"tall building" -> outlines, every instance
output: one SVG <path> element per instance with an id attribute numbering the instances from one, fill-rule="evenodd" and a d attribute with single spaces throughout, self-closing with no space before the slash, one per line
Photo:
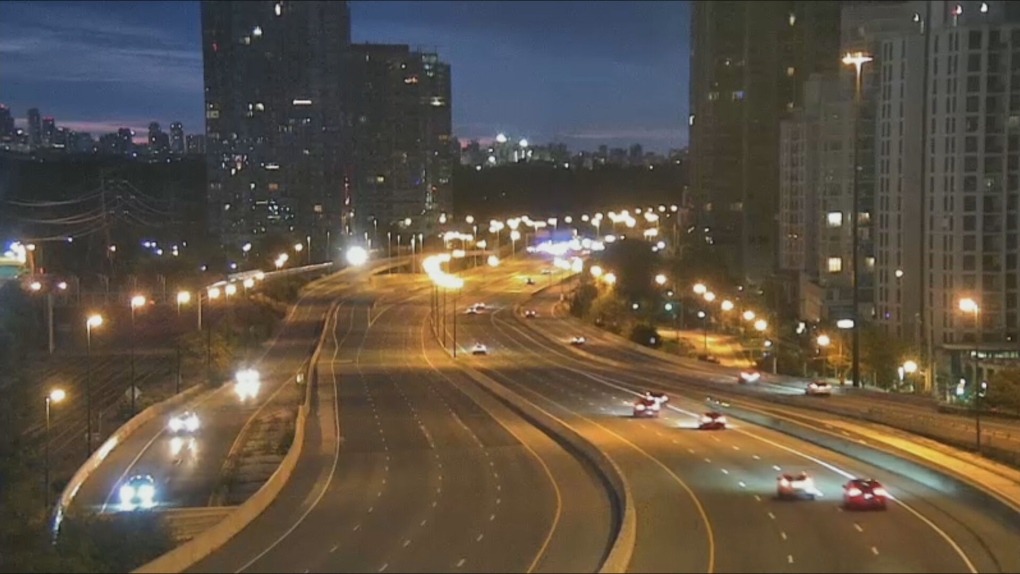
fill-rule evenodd
<path id="1" fill-rule="evenodd" d="M 804 82 L 814 73 L 834 72 L 839 66 L 839 14 L 839 1 L 781 1 L 759 2 L 730 0 L 693 2 L 692 11 L 692 35 L 690 100 L 690 144 L 691 186 L 699 206 L 700 229 L 708 228 L 705 239 L 714 246 L 734 277 L 758 281 L 770 275 L 776 268 L 778 250 L 779 164 L 779 122 L 786 114 L 801 105 Z"/>
<path id="2" fill-rule="evenodd" d="M 161 126 L 158 122 L 150 122 L 148 129 L 148 137 L 147 139 L 149 148 L 148 151 L 151 156 L 165 156 L 169 153 L 170 143 L 168 135 L 162 131 Z"/>
<path id="3" fill-rule="evenodd" d="M 16 132 L 14 119 L 8 107 L 0 103 L 0 138 L 12 137 Z"/>
<path id="4" fill-rule="evenodd" d="M 42 139 L 41 142 L 42 146 L 47 147 L 51 147 L 55 141 L 56 130 L 55 119 L 52 117 L 46 117 L 42 119 L 41 134 Z"/>
<path id="5" fill-rule="evenodd" d="M 348 117 L 345 102 L 350 34 L 350 20 L 347 2 L 307 1 L 203 1 L 202 20 L 209 211 L 209 225 L 224 243 L 241 243 L 262 234 L 280 232 L 320 237 L 339 226 L 346 184 L 343 159 L 347 157 Z"/>
<path id="6" fill-rule="evenodd" d="M 191 154 L 205 154 L 205 134 L 188 134 L 186 137 L 186 153 Z"/>
<path id="7" fill-rule="evenodd" d="M 182 155 L 185 151 L 185 136 L 182 123 L 180 122 L 173 122 L 170 127 L 170 152 L 176 155 Z"/>
<path id="8" fill-rule="evenodd" d="M 450 68 L 435 53 L 412 50 L 406 45 L 360 44 L 352 46 L 350 81 L 352 88 L 352 138 L 350 210 L 345 214 L 353 231 L 363 233 L 377 225 L 388 225 L 410 218 L 412 228 L 427 228 L 452 208 L 451 176 L 455 154 L 452 131 Z"/>
<path id="9" fill-rule="evenodd" d="M 888 178 L 876 181 L 876 99 L 881 93 L 877 71 L 886 59 L 880 48 L 882 41 L 916 31 L 913 5 L 904 2 L 856 3 L 845 4 L 841 15 L 842 33 L 839 53 L 863 52 L 875 59 L 862 68 L 860 107 L 855 110 L 855 69 L 846 65 L 839 71 L 814 75 L 805 83 L 801 105 L 780 122 L 780 270 L 800 273 L 797 298 L 803 308 L 820 308 L 820 317 L 835 320 L 853 317 L 853 233 L 856 228 L 859 240 L 859 264 L 860 318 L 874 318 L 876 258 L 874 249 L 876 193 L 889 191 Z M 914 148 L 912 157 L 904 157 L 896 150 L 897 167 L 907 179 L 915 183 L 918 176 L 913 160 L 920 152 Z M 921 117 L 914 115 L 895 126 L 895 130 L 915 130 Z M 919 65 L 896 75 L 897 81 L 909 75 L 920 87 Z M 920 237 L 909 228 L 920 219 L 900 223 L 901 236 Z M 916 91 L 901 91 L 896 83 L 898 97 L 921 99 Z M 859 205 L 854 207 L 854 179 L 855 164 Z M 891 133 L 892 127 L 883 124 L 882 134 Z M 881 139 L 883 153 L 889 149 L 888 141 Z M 904 280 L 903 286 L 920 287 Z M 802 313 L 800 318 L 815 318 Z"/>
<path id="10" fill-rule="evenodd" d="M 29 146 L 34 149 L 40 147 L 42 143 L 42 131 L 40 111 L 36 108 L 30 108 L 27 113 L 28 128 L 29 142 Z"/>

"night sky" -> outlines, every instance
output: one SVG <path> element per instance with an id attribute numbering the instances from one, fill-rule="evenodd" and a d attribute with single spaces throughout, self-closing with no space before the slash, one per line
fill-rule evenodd
<path id="1" fill-rule="evenodd" d="M 353 41 L 404 43 L 437 49 L 441 58 L 452 64 L 454 132 L 461 140 L 490 138 L 500 131 L 538 143 L 561 140 L 573 149 L 594 149 L 600 144 L 627 146 L 634 142 L 659 151 L 686 145 L 689 16 L 687 2 L 545 2 L 351 1 Z M 199 2 L 124 2 L 0 2 L 0 101 L 10 107 L 22 126 L 28 107 L 39 107 L 44 116 L 55 116 L 58 125 L 99 135 L 125 125 L 143 133 L 150 121 L 159 121 L 166 129 L 171 121 L 182 120 L 186 133 L 202 132 L 202 71 Z"/>

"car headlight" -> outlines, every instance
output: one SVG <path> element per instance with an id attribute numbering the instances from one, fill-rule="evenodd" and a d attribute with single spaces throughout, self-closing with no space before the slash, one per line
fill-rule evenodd
<path id="1" fill-rule="evenodd" d="M 138 487 L 137 492 L 139 498 L 145 503 L 150 503 L 154 500 L 155 494 L 155 487 L 150 484 L 145 484 Z"/>
<path id="2" fill-rule="evenodd" d="M 199 421 L 197 416 L 193 416 L 187 420 L 186 426 L 189 431 L 196 431 L 199 426 Z"/>
<path id="3" fill-rule="evenodd" d="M 712 422 L 712 420 L 710 417 L 706 416 L 702 416 L 700 420 L 702 424 L 706 424 Z"/>
<path id="4" fill-rule="evenodd" d="M 135 496 L 135 488 L 129 484 L 125 484 L 120 487 L 119 492 L 119 496 L 122 503 L 127 504 L 131 502 Z"/>
<path id="5" fill-rule="evenodd" d="M 862 493 L 861 489 L 856 488 L 851 488 L 846 491 L 847 496 L 854 497 L 860 496 Z"/>
<path id="6" fill-rule="evenodd" d="M 874 495 L 878 497 L 888 497 L 888 492 L 883 488 L 875 488 L 873 491 Z"/>
<path id="7" fill-rule="evenodd" d="M 179 419 L 174 418 L 169 421 L 168 427 L 171 431 L 175 432 L 179 431 L 181 427 L 181 423 Z"/>
<path id="8" fill-rule="evenodd" d="M 641 404 L 637 404 L 639 405 L 635 405 L 635 409 L 638 410 L 643 410 L 645 409 L 645 405 Z"/>
<path id="9" fill-rule="evenodd" d="M 715 420 L 720 423 L 725 423 L 727 422 L 725 417 L 723 415 Z"/>
<path id="10" fill-rule="evenodd" d="M 785 487 L 789 486 L 790 482 L 786 479 L 784 478 L 779 481 L 781 486 L 784 487 Z"/>

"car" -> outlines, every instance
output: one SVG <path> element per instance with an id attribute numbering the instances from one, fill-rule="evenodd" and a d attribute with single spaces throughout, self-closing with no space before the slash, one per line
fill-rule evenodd
<path id="1" fill-rule="evenodd" d="M 468 314 L 478 314 L 478 310 L 475 306 L 471 306 L 466 309 L 465 313 Z"/>
<path id="2" fill-rule="evenodd" d="M 168 423 L 168 428 L 173 434 L 184 433 L 193 433 L 197 431 L 200 425 L 197 414 L 191 411 L 185 411 L 171 418 Z"/>
<path id="3" fill-rule="evenodd" d="M 526 284 L 529 285 L 535 285 L 535 282 L 533 278 L 529 277 L 527 278 L 526 279 Z"/>
<path id="4" fill-rule="evenodd" d="M 548 268 L 545 268 L 541 270 L 541 274 L 544 275 L 550 275 L 552 274 L 552 270 Z"/>
<path id="5" fill-rule="evenodd" d="M 536 311 L 529 309 L 525 310 L 524 314 L 525 318 L 533 318 L 537 317 L 537 315 Z"/>
<path id="6" fill-rule="evenodd" d="M 480 311 L 481 310 L 485 310 L 487 307 L 485 303 L 483 302 L 478 302 L 473 305 L 473 307 Z"/>
<path id="7" fill-rule="evenodd" d="M 644 417 L 658 417 L 660 413 L 660 405 L 656 400 L 645 398 L 641 398 L 633 404 L 633 416 L 637 418 Z"/>
<path id="8" fill-rule="evenodd" d="M 760 370 L 752 369 L 745 369 L 740 372 L 738 379 L 738 384 L 745 384 L 754 383 L 760 380 L 761 376 Z"/>
<path id="9" fill-rule="evenodd" d="M 815 500 L 820 494 L 815 485 L 813 480 L 807 472 L 801 472 L 796 475 L 784 473 L 777 477 L 777 497 L 782 500 L 791 499 L 802 499 Z"/>
<path id="10" fill-rule="evenodd" d="M 574 336 L 571 340 L 571 344 L 575 346 L 580 346 L 585 344 L 586 342 L 586 338 L 582 336 Z"/>
<path id="11" fill-rule="evenodd" d="M 122 506 L 129 509 L 140 508 L 150 508 L 155 505 L 156 486 L 155 479 L 150 475 L 134 475 L 121 485 L 118 492 L 120 501 Z"/>
<path id="12" fill-rule="evenodd" d="M 248 399 L 253 399 L 258 395 L 260 388 L 260 373 L 254 369 L 244 369 L 237 372 L 235 376 L 235 391 L 240 399 L 244 401 Z"/>
<path id="13" fill-rule="evenodd" d="M 698 428 L 701 430 L 725 430 L 727 427 L 727 421 L 725 415 L 718 412 L 713 411 L 704 413 L 700 419 Z"/>
<path id="14" fill-rule="evenodd" d="M 873 509 L 886 510 L 889 494 L 879 481 L 872 479 L 853 478 L 844 485 L 844 492 L 843 499 L 845 507 L 849 509 Z"/>
<path id="15" fill-rule="evenodd" d="M 832 387 L 827 382 L 821 381 L 813 381 L 806 386 L 805 394 L 809 396 L 831 396 L 832 392 Z"/>
<path id="16" fill-rule="evenodd" d="M 669 397 L 665 393 L 652 391 L 645 391 L 645 398 L 657 401 L 661 405 L 669 402 Z"/>
<path id="17" fill-rule="evenodd" d="M 717 364 L 719 364 L 719 360 L 714 355 L 708 354 L 699 354 L 696 358 L 700 361 L 707 362 Z"/>
<path id="18" fill-rule="evenodd" d="M 487 355 L 488 351 L 487 346 L 481 343 L 475 343 L 471 350 L 472 355 Z"/>

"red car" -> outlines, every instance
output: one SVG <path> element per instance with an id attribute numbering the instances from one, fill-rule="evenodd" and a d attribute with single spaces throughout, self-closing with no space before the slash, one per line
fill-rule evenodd
<path id="1" fill-rule="evenodd" d="M 698 428 L 701 430 L 725 430 L 727 427 L 727 421 L 725 416 L 718 412 L 709 412 L 702 415 Z"/>
<path id="2" fill-rule="evenodd" d="M 660 413 L 660 406 L 659 402 L 653 399 L 646 398 L 642 398 L 635 402 L 633 408 L 633 415 L 635 418 L 644 417 L 658 417 Z"/>
<path id="3" fill-rule="evenodd" d="M 879 481 L 872 479 L 862 479 L 856 478 L 847 482 L 844 486 L 844 506 L 849 509 L 878 509 L 882 510 L 886 509 L 889 495 Z"/>

